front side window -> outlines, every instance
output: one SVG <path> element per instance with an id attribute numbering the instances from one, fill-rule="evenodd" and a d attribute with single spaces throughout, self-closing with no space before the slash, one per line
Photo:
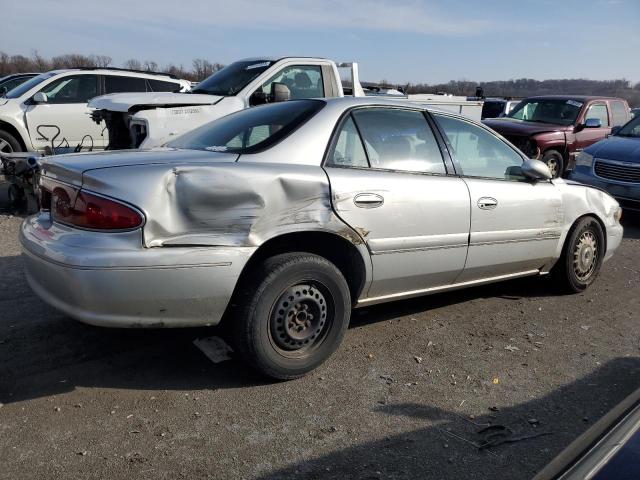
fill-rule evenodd
<path id="1" fill-rule="evenodd" d="M 593 118 L 601 120 L 601 127 L 609 127 L 608 110 L 606 104 L 594 104 L 589 107 L 586 114 L 585 119 L 589 119 Z"/>
<path id="2" fill-rule="evenodd" d="M 628 121 L 629 117 L 629 110 L 627 106 L 623 102 L 617 101 L 613 101 L 612 106 L 613 126 L 622 126 Z"/>
<path id="3" fill-rule="evenodd" d="M 262 91 L 266 94 L 271 94 L 272 83 L 283 83 L 290 89 L 290 99 L 298 99 L 319 98 L 324 97 L 324 88 L 321 70 L 321 67 L 316 65 L 304 65 L 300 66 L 290 66 L 284 68 L 262 85 Z"/>
<path id="4" fill-rule="evenodd" d="M 513 180 L 519 180 L 524 178 L 520 169 L 524 159 L 504 142 L 483 128 L 462 120 L 439 114 L 435 114 L 438 123 L 448 139 L 450 145 L 453 149 L 453 153 L 465 176 Z"/>
<path id="5" fill-rule="evenodd" d="M 327 166 L 361 167 L 365 168 L 369 166 L 363 144 L 352 117 L 351 114 L 343 124 L 339 133 L 335 144 L 327 162 Z"/>
<path id="6" fill-rule="evenodd" d="M 558 99 L 531 99 L 520 102 L 507 116 L 519 120 L 537 123 L 546 123 L 562 125 L 570 125 L 575 122 L 583 106 L 582 102 L 570 99 L 566 100 Z"/>
<path id="7" fill-rule="evenodd" d="M 185 149 L 206 150 L 217 152 L 244 153 L 250 153 L 268 148 L 285 138 L 324 107 L 325 102 L 318 100 L 302 100 L 270 104 L 240 111 L 221 118 L 187 133 L 166 145 L 169 147 Z"/>
<path id="8" fill-rule="evenodd" d="M 353 112 L 354 119 L 362 135 L 369 161 L 372 168 L 440 174 L 446 173 L 442 155 L 433 133 L 423 113 L 419 111 L 381 108 L 358 109 Z"/>
<path id="9" fill-rule="evenodd" d="M 144 78 L 109 75 L 105 77 L 105 90 L 107 94 L 113 93 L 132 92 L 146 92 L 146 83 Z"/>
<path id="10" fill-rule="evenodd" d="M 96 75 L 75 75 L 73 76 L 67 76 L 52 82 L 40 91 L 46 94 L 50 104 L 65 104 L 86 103 L 98 94 L 98 84 Z"/>

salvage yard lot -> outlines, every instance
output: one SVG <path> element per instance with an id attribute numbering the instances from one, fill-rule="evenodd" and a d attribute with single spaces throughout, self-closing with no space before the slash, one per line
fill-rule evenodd
<path id="1" fill-rule="evenodd" d="M 625 218 L 625 240 L 592 288 L 582 295 L 556 296 L 544 280 L 528 279 L 357 310 L 342 347 L 326 364 L 303 379 L 280 383 L 267 382 L 235 360 L 214 364 L 192 344 L 195 339 L 212 335 L 212 330 L 113 330 L 81 325 L 46 305 L 31 292 L 24 278 L 17 235 L 21 217 L 0 214 L 0 478 L 87 478 L 158 478 L 461 478 L 527 479 L 534 474 L 607 411 L 640 385 L 640 218 Z M 508 439 L 521 440 L 481 449 L 477 447 L 489 438 L 478 432 L 489 424 L 506 426 L 513 432 Z"/>

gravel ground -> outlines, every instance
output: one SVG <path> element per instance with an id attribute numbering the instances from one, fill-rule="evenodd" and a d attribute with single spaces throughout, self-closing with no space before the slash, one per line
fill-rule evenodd
<path id="1" fill-rule="evenodd" d="M 389 304 L 356 312 L 342 347 L 325 365 L 302 380 L 280 383 L 267 382 L 235 360 L 213 364 L 193 344 L 194 339 L 216 334 L 206 329 L 171 331 L 112 330 L 82 325 L 49 308 L 30 291 L 23 276 L 17 235 L 21 217 L 0 213 L 0 478 L 37 478 L 184 478 L 277 479 L 284 478 L 529 479 L 583 431 L 640 385 L 640 257 L 640 219 L 627 218 L 625 240 L 593 288 L 581 295 L 555 296 L 545 280 L 529 279 Z M 508 426 L 516 436 L 534 437 L 485 449 L 476 448 L 485 438 L 479 431 L 488 424 Z"/>

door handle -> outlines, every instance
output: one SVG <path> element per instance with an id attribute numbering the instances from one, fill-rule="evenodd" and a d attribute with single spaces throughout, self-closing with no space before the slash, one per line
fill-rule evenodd
<path id="1" fill-rule="evenodd" d="M 497 208 L 498 202 L 495 198 L 491 197 L 480 197 L 482 198 L 478 199 L 477 204 L 480 209 L 489 210 Z"/>
<path id="2" fill-rule="evenodd" d="M 354 201 L 355 205 L 361 208 L 375 208 L 381 206 L 384 202 L 384 198 L 380 195 L 373 193 L 361 193 L 354 196 Z"/>

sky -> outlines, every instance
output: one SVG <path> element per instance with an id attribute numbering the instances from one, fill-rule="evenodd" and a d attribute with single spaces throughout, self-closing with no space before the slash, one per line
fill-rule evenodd
<path id="1" fill-rule="evenodd" d="M 358 61 L 362 80 L 385 80 L 395 83 L 435 83 L 457 80 L 487 81 L 520 78 L 549 79 L 553 78 L 626 79 L 640 83 L 640 0 L 297 0 L 187 0 L 0 0 L 0 52 L 29 55 L 35 50 L 47 57 L 68 53 L 109 55 L 117 67 L 130 58 L 155 61 L 161 66 L 171 63 L 190 67 L 192 59 L 201 58 L 225 64 L 241 58 L 260 56 L 321 56 L 341 62 Z"/>

